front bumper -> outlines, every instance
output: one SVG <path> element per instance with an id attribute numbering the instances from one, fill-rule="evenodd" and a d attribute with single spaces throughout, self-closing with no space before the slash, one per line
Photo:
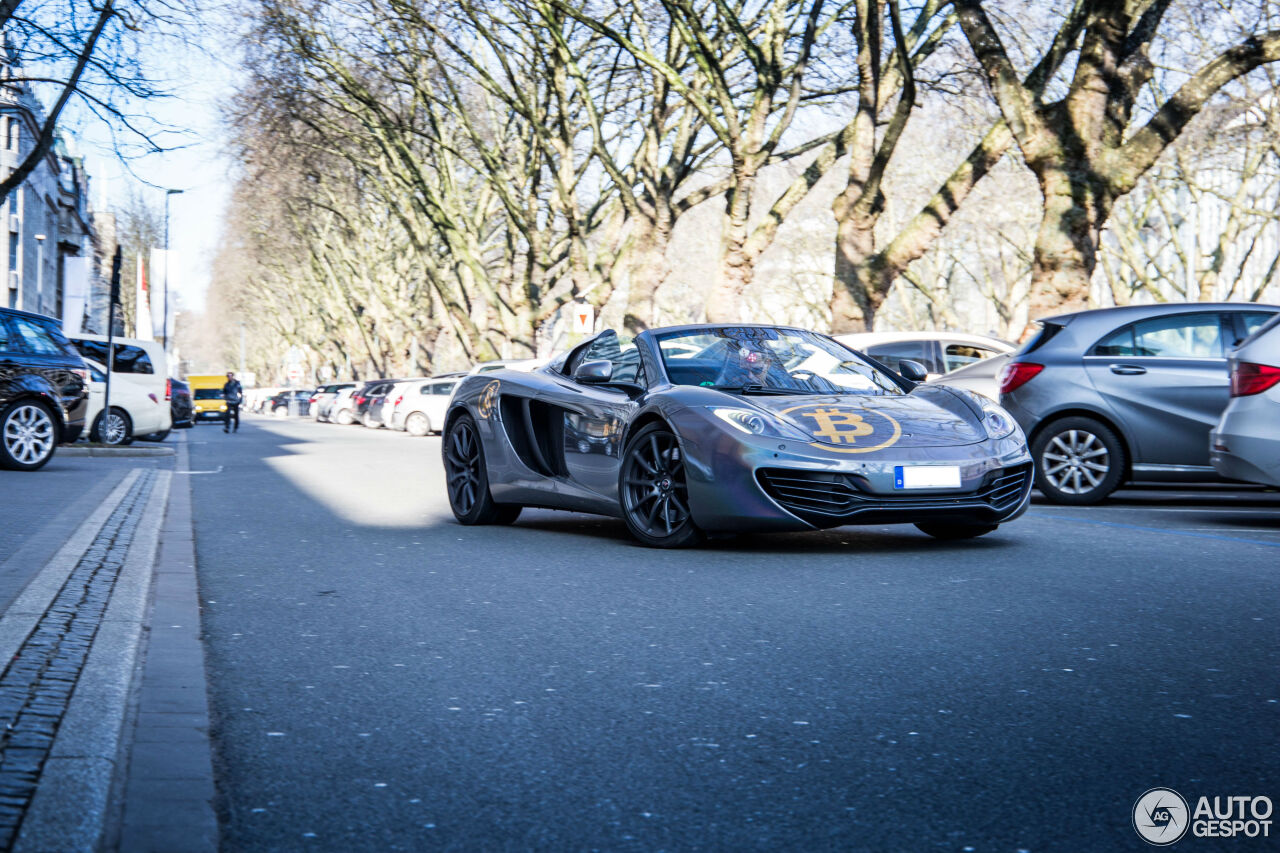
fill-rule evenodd
<path id="1" fill-rule="evenodd" d="M 683 438 L 691 510 L 698 526 L 711 531 L 778 531 L 829 528 L 843 525 L 938 522 L 960 524 L 999 524 L 1013 520 L 1026 511 L 1032 488 L 1033 464 L 1025 442 L 1018 430 L 1006 438 L 948 447 L 897 448 L 855 457 L 784 439 L 729 434 L 722 430 L 679 430 Z M 942 466 L 959 466 L 961 477 L 959 489 L 896 489 L 894 485 L 897 466 Z"/>

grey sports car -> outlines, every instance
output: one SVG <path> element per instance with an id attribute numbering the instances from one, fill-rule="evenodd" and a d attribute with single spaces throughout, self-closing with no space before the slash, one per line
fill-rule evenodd
<path id="1" fill-rule="evenodd" d="M 456 389 L 446 418 L 442 452 L 452 510 L 462 524 L 504 524 L 514 522 L 524 505 L 620 516 L 637 539 L 649 546 L 676 547 L 697 543 L 708 533 L 820 529 L 849 524 L 912 523 L 931 536 L 947 539 L 981 536 L 1026 511 L 1033 471 L 1024 436 L 1012 418 L 988 398 L 960 389 L 920 384 L 924 367 L 905 362 L 902 376 L 822 334 L 790 327 L 693 325 L 646 330 L 631 340 L 608 330 L 586 340 L 564 356 L 532 372 L 501 371 L 468 377 Z"/>

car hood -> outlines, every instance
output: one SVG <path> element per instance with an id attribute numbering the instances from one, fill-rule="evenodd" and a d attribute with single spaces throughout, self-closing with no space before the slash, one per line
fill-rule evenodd
<path id="1" fill-rule="evenodd" d="M 909 394 L 900 396 L 848 395 L 747 396 L 741 399 L 784 419 L 812 437 L 816 443 L 848 451 L 867 452 L 893 446 L 901 448 L 944 447 L 974 444 L 987 438 L 976 410 L 962 395 L 945 388 L 920 385 Z"/>

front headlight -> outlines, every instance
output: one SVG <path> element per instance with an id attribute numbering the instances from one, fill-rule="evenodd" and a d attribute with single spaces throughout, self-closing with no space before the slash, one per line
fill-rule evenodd
<path id="1" fill-rule="evenodd" d="M 746 434 L 802 441 L 809 441 L 808 437 L 795 428 L 757 410 L 727 407 L 709 407 L 710 411 L 719 418 L 734 428 Z"/>
<path id="2" fill-rule="evenodd" d="M 1018 428 L 1015 420 L 1002 408 L 984 397 L 981 405 L 983 426 L 989 438 L 994 439 L 1004 438 L 1014 432 Z"/>

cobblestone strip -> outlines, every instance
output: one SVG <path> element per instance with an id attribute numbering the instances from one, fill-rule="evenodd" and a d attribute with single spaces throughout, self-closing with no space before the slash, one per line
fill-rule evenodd
<path id="1" fill-rule="evenodd" d="M 135 478 L 24 643 L 0 676 L 0 849 L 11 849 L 38 784 L 40 775 L 104 615 L 137 526 L 156 479 L 155 471 L 146 471 Z"/>

